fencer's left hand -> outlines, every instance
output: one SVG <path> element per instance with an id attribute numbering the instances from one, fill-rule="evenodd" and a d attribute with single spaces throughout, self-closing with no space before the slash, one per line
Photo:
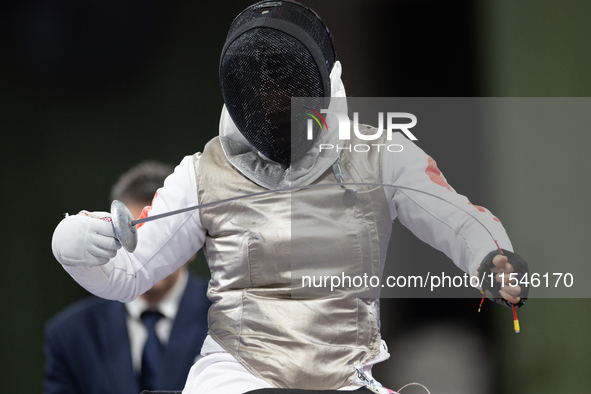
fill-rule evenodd
<path id="1" fill-rule="evenodd" d="M 509 307 L 520 307 L 526 302 L 529 292 L 529 288 L 527 280 L 529 270 L 527 262 L 520 256 L 513 252 L 503 249 L 502 250 L 496 249 L 486 255 L 478 269 L 478 274 L 482 281 L 482 290 L 485 296 L 491 300 Z"/>
<path id="2" fill-rule="evenodd" d="M 494 267 L 489 270 L 496 274 L 495 279 L 501 286 L 499 293 L 504 299 L 514 304 L 518 304 L 520 301 L 521 288 L 517 282 L 515 277 L 511 278 L 510 274 L 515 272 L 513 265 L 508 260 L 507 256 L 499 253 L 493 258 L 492 262 Z"/>

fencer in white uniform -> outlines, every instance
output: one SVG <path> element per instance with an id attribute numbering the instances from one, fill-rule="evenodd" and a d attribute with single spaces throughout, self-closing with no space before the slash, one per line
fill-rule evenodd
<path id="1" fill-rule="evenodd" d="M 331 297 L 296 299 L 290 297 L 294 230 L 301 229 L 302 244 L 331 256 L 338 255 L 346 266 L 362 265 L 372 272 L 382 272 L 392 223 L 396 218 L 422 240 L 445 253 L 460 268 L 474 277 L 485 260 L 493 260 L 497 247 L 511 253 L 513 248 L 500 221 L 487 210 L 470 204 L 467 198 L 456 193 L 438 170 L 434 160 L 400 133 L 395 133 L 391 142 L 404 147 L 401 151 L 375 150 L 361 153 L 347 150 L 334 134 L 317 132 L 313 141 L 298 140 L 296 146 L 288 128 L 290 97 L 297 96 L 345 98 L 341 65 L 334 54 L 333 42 L 324 23 L 312 10 L 295 2 L 265 1 L 249 7 L 233 21 L 221 58 L 220 77 L 225 104 L 220 119 L 219 136 L 210 141 L 202 152 L 184 158 L 159 191 L 144 215 L 149 216 L 238 196 L 289 187 L 294 188 L 292 192 L 270 193 L 171 216 L 139 226 L 137 249 L 129 254 L 117 241 L 107 213 L 98 212 L 67 216 L 56 228 L 52 244 L 55 257 L 81 286 L 97 296 L 128 303 L 176 270 L 203 246 L 211 273 L 208 296 L 214 302 L 209 312 L 209 333 L 199 359 L 188 376 L 184 393 L 242 393 L 259 388 L 354 389 L 367 384 L 363 377 L 371 379 L 371 366 L 390 357 L 379 331 L 379 299 L 361 299 L 341 294 Z M 353 204 L 345 204 L 341 187 L 307 189 L 307 185 L 337 184 L 334 164 L 348 183 L 395 185 L 391 187 L 359 186 Z M 506 288 L 499 294 L 510 302 L 521 304 L 520 287 Z M 515 270 L 505 256 L 496 256 L 493 263 L 501 273 Z M 346 113 L 346 100 L 332 100 L 329 107 Z M 319 255 L 302 253 L 303 264 L 314 264 Z M 319 144 L 329 142 L 343 147 L 339 150 L 319 150 Z M 327 115 L 327 129 L 338 129 L 336 117 Z M 371 126 L 361 126 L 362 132 L 373 133 Z M 375 381 L 376 389 L 388 392 Z"/>

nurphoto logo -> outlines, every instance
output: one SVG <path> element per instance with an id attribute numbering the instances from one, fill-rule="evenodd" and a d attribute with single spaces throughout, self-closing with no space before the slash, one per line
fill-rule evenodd
<path id="1" fill-rule="evenodd" d="M 401 131 L 410 140 L 416 141 L 418 139 L 408 130 L 417 124 L 417 120 L 416 116 L 410 113 L 402 112 L 387 112 L 385 116 L 383 112 L 378 112 L 378 125 L 374 134 L 364 134 L 359 131 L 359 112 L 353 112 L 353 131 L 358 139 L 365 141 L 374 141 L 382 137 L 385 130 L 386 132 L 386 139 L 391 142 L 394 131 Z M 321 113 L 335 115 L 338 120 L 338 126 L 339 140 L 345 141 L 351 139 L 351 134 L 350 119 L 346 113 L 338 111 L 326 109 L 322 109 L 318 112 L 310 108 L 306 107 L 306 114 L 312 118 L 307 120 L 307 140 L 313 140 L 313 124 L 315 120 L 322 131 L 324 125 L 324 127 L 328 133 L 328 126 L 324 118 Z M 367 152 L 373 147 L 377 147 L 378 151 L 383 147 L 391 152 L 402 152 L 403 146 L 399 144 L 358 144 L 341 147 L 330 144 L 319 144 L 320 151 L 333 149 L 360 152 Z M 406 123 L 398 123 L 400 119 L 406 119 L 411 121 Z M 386 126 L 384 129 L 384 117 L 386 120 Z"/>

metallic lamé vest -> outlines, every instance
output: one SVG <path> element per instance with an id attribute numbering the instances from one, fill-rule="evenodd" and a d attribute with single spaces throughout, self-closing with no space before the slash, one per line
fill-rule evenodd
<path id="1" fill-rule="evenodd" d="M 211 206 L 200 210 L 201 223 L 207 231 L 204 251 L 212 275 L 208 295 L 213 302 L 209 312 L 209 334 L 225 349 L 255 375 L 278 387 L 309 389 L 337 389 L 355 380 L 354 364 L 363 365 L 379 353 L 381 339 L 379 331 L 379 300 L 337 296 L 312 299 L 291 297 L 292 250 L 299 260 L 311 267 L 329 259 L 337 259 L 344 265 L 374 275 L 381 275 L 391 228 L 390 215 L 383 188 L 374 186 L 356 186 L 355 205 L 345 204 L 343 188 L 335 187 L 297 190 L 290 193 L 273 193 Z M 201 157 L 195 160 L 199 204 L 266 190 L 244 176 L 229 163 L 217 137 L 207 144 Z M 340 158 L 345 182 L 381 183 L 381 155 L 375 150 L 367 153 L 342 152 Z M 333 172 L 330 168 L 314 184 L 337 183 Z"/>

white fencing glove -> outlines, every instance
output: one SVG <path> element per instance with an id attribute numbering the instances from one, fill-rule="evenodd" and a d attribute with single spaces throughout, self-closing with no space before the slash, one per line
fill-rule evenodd
<path id="1" fill-rule="evenodd" d="M 52 248 L 55 258 L 62 264 L 68 266 L 83 266 L 90 267 L 99 266 L 107 263 L 110 259 L 116 255 L 118 249 L 121 248 L 121 244 L 115 237 L 110 214 L 106 212 L 91 212 L 83 211 L 79 213 L 80 214 L 68 216 L 59 223 L 54 232 L 52 240 Z"/>

